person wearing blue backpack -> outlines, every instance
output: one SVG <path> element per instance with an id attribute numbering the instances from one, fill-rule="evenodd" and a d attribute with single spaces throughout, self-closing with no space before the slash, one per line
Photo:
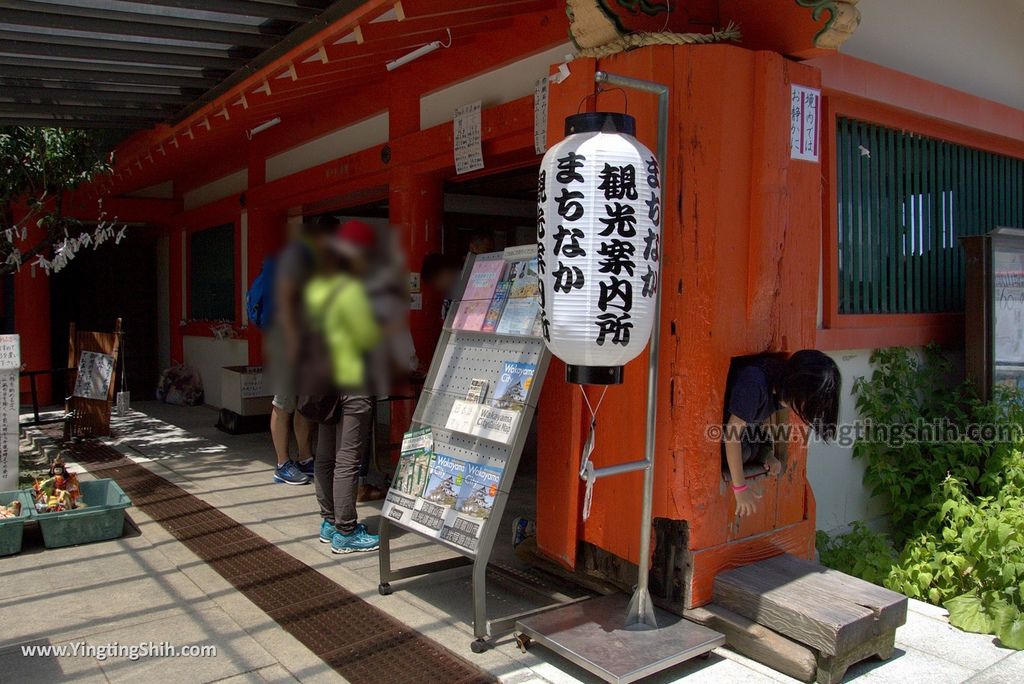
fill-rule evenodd
<path id="1" fill-rule="evenodd" d="M 270 429 L 277 460 L 273 475 L 274 482 L 292 485 L 303 485 L 311 483 L 313 472 L 312 441 L 312 423 L 297 412 L 296 365 L 303 322 L 303 294 L 306 286 L 316 269 L 322 241 L 332 233 L 333 222 L 320 221 L 303 224 L 299 232 L 276 257 L 268 258 L 248 294 L 247 305 L 249 320 L 265 332 L 265 349 L 274 393 L 270 423 Z M 291 436 L 293 430 L 298 450 L 297 459 L 289 455 Z"/>

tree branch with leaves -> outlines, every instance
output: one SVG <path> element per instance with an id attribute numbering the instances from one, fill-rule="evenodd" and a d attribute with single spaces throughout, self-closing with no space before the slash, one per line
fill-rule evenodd
<path id="1" fill-rule="evenodd" d="M 108 222 L 100 204 L 98 225 L 88 232 L 80 220 L 65 214 L 66 193 L 111 173 L 111 155 L 104 152 L 102 141 L 87 130 L 13 126 L 0 128 L 0 274 L 12 273 L 30 261 L 48 273 L 59 271 L 83 248 L 94 248 L 111 239 L 118 243 L 123 238 L 125 227 L 118 229 L 116 216 Z"/>

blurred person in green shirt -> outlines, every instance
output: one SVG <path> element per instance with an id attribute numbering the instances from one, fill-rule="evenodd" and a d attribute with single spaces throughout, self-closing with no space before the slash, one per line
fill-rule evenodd
<path id="1" fill-rule="evenodd" d="M 373 228 L 361 221 L 349 221 L 340 227 L 329 244 L 329 255 L 320 271 L 307 283 L 304 300 L 309 335 L 320 336 L 310 347 L 320 345 L 322 362 L 307 363 L 304 373 L 330 375 L 329 382 L 322 378 L 311 378 L 332 390 L 322 390 L 315 396 L 305 396 L 299 409 L 319 422 L 317 445 L 314 458 L 314 483 L 321 514 L 320 542 L 331 543 L 333 553 L 371 552 L 379 547 L 379 539 L 357 521 L 356 493 L 361 462 L 371 428 L 372 404 L 367 373 L 367 356 L 380 341 L 381 333 L 363 282 L 368 268 L 368 256 L 376 241 Z"/>

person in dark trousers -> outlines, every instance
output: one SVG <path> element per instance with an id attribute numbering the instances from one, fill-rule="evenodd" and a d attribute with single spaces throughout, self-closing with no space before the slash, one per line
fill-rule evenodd
<path id="1" fill-rule="evenodd" d="M 770 475 L 778 475 L 783 466 L 772 452 L 773 437 L 765 432 L 764 423 L 779 409 L 788 408 L 820 437 L 828 441 L 835 437 L 841 386 L 841 378 L 838 367 L 832 359 L 820 351 L 808 349 L 797 352 L 785 360 L 772 356 L 759 356 L 746 361 L 731 370 L 726 395 L 723 436 L 723 452 L 736 502 L 736 514 L 741 517 L 755 513 L 758 499 L 746 482 L 744 466 L 757 463 Z"/>
<path id="2" fill-rule="evenodd" d="M 274 482 L 292 485 L 304 485 L 310 482 L 313 470 L 312 445 L 312 430 L 315 426 L 296 411 L 297 394 L 295 372 L 303 315 L 303 294 L 307 283 L 314 273 L 325 234 L 333 230 L 329 224 L 323 221 L 304 223 L 277 257 L 274 282 L 274 309 L 273 320 L 265 338 L 269 369 L 274 393 L 270 423 L 270 429 L 277 461 L 273 476 Z M 292 459 L 289 453 L 289 443 L 294 432 L 298 454 L 297 459 Z"/>
<path id="3" fill-rule="evenodd" d="M 381 334 L 362 280 L 366 274 L 368 253 L 374 243 L 374 233 L 371 227 L 359 221 L 349 221 L 340 228 L 331 244 L 332 256 L 326 259 L 323 272 L 312 279 L 306 289 L 305 298 L 307 318 L 314 332 L 321 335 L 330 361 L 331 380 L 338 391 L 333 411 L 336 424 L 319 424 L 314 463 L 314 483 L 322 519 L 319 536 L 321 542 L 330 543 L 332 552 L 340 554 L 377 550 L 379 537 L 370 533 L 357 519 L 356 496 L 360 467 L 371 427 L 372 401 L 368 388 L 366 356 L 379 342 Z"/>

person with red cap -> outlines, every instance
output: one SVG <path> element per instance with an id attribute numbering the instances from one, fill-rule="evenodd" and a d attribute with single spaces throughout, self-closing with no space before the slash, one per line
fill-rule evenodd
<path id="1" fill-rule="evenodd" d="M 322 388 L 314 397 L 308 393 L 300 401 L 299 411 L 318 423 L 318 440 L 314 458 L 314 485 L 321 512 L 320 541 L 331 544 L 332 551 L 339 554 L 377 550 L 380 540 L 357 521 L 356 493 L 360 468 L 372 421 L 372 402 L 367 382 L 366 355 L 380 341 L 381 333 L 363 283 L 367 271 L 369 254 L 375 243 L 375 229 L 362 221 L 349 221 L 341 226 L 328 244 L 328 251 L 319 274 L 309 281 L 304 294 L 310 335 L 319 336 L 309 348 L 322 348 L 325 362 L 307 364 L 304 374 L 317 373 L 331 375 L 327 378 L 305 378 L 308 388 L 310 380 L 319 381 Z"/>

